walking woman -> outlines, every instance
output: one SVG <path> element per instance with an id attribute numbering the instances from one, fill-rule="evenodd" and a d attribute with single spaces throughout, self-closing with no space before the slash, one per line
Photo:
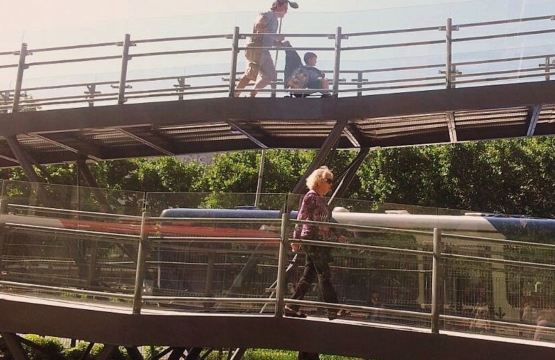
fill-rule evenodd
<path id="1" fill-rule="evenodd" d="M 338 303 L 338 298 L 335 290 L 331 282 L 331 273 L 329 263 L 333 261 L 330 247 L 307 245 L 302 245 L 306 255 L 306 263 L 303 274 L 296 286 L 292 299 L 303 299 L 305 295 L 317 277 L 318 279 L 320 295 L 327 303 Z M 307 177 L 306 184 L 309 190 L 303 198 L 296 220 L 303 220 L 323 222 L 328 222 L 331 218 L 332 213 L 322 198 L 331 191 L 333 184 L 333 174 L 327 167 L 323 166 L 313 172 Z M 330 241 L 330 235 L 335 235 L 340 242 L 345 242 L 345 237 L 335 230 L 325 226 L 304 224 L 295 226 L 294 239 L 301 239 L 325 241 Z M 285 305 L 285 316 L 300 317 L 307 317 L 299 309 L 299 305 Z M 336 318 L 346 316 L 350 314 L 349 310 L 328 309 L 328 317 L 331 321 Z M 298 246 L 294 246 L 293 251 L 298 250 Z"/>

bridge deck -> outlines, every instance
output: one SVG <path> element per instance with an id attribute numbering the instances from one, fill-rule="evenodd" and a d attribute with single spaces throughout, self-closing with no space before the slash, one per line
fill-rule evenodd
<path id="1" fill-rule="evenodd" d="M 555 81 L 528 83 L 353 97 L 317 99 L 307 98 L 219 98 L 51 110 L 47 111 L 0 114 L 0 167 L 18 166 L 17 156 L 12 152 L 7 139 L 16 137 L 24 150 L 40 164 L 68 162 L 80 159 L 107 160 L 127 158 L 266 148 L 294 148 L 319 149 L 338 120 L 349 120 L 338 143 L 339 148 L 359 148 L 388 147 L 508 138 L 554 134 Z"/>
<path id="2" fill-rule="evenodd" d="M 493 336 L 481 336 L 451 332 L 432 334 L 427 330 L 405 326 L 378 324 L 354 320 L 330 320 L 312 317 L 306 319 L 284 318 L 258 314 L 242 315 L 195 313 L 145 309 L 141 315 L 134 315 L 120 306 L 111 304 L 86 304 L 69 301 L 51 300 L 25 296 L 0 294 L 0 327 L 3 332 L 32 333 L 68 338 L 86 339 L 91 342 L 129 346 L 156 345 L 179 347 L 189 343 L 204 347 L 225 348 L 235 347 L 252 348 L 270 348 L 340 355 L 363 358 L 412 360 L 436 358 L 441 359 L 465 360 L 478 354 L 482 358 L 516 360 L 531 357 L 547 358 L 553 356 L 555 344 L 518 339 L 509 339 Z"/>

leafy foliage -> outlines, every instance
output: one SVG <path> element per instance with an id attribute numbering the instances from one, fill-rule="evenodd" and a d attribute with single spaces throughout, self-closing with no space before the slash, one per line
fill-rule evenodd
<path id="1" fill-rule="evenodd" d="M 551 200 L 555 195 L 555 141 L 553 137 L 536 137 L 532 138 L 414 147 L 381 149 L 372 151 L 366 158 L 344 197 L 378 203 L 390 203 L 491 212 L 522 214 L 552 218 L 554 212 Z M 173 157 L 125 160 L 90 164 L 90 170 L 101 188 L 116 190 L 134 190 L 136 194 L 115 197 L 115 204 L 140 202 L 143 192 L 164 192 L 168 193 L 205 192 L 212 194 L 202 200 L 203 206 L 214 207 L 231 206 L 232 202 L 222 193 L 255 193 L 258 188 L 260 164 L 263 153 L 259 150 L 216 154 L 212 164 L 207 165 L 196 162 L 183 162 Z M 316 151 L 275 149 L 264 151 L 264 168 L 261 193 L 289 193 L 296 185 L 316 155 Z M 78 167 L 72 163 L 56 166 L 46 166 L 44 171 L 37 171 L 45 183 L 75 185 L 84 183 L 78 175 Z M 345 170 L 356 155 L 355 151 L 337 151 L 325 162 L 338 176 Z M 1 177 L 12 180 L 27 180 L 20 168 L 2 170 Z M 270 202 L 264 206 L 275 206 Z"/>

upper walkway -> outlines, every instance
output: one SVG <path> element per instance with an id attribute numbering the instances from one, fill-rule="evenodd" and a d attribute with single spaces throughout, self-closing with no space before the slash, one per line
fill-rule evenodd
<path id="1" fill-rule="evenodd" d="M 120 41 L 41 48 L 39 44 L 22 44 L 21 48 L 0 52 L 0 79 L 14 86 L 0 90 L 0 167 L 37 165 L 85 160 L 95 161 L 136 157 L 174 155 L 230 150 L 281 148 L 321 148 L 334 128 L 340 133 L 337 148 L 354 149 L 444 143 L 554 134 L 555 85 L 549 80 L 553 69 L 551 35 L 555 31 L 552 17 L 548 16 L 475 23 L 452 24 L 452 20 L 424 27 L 349 33 L 339 27 L 329 33 L 307 34 L 284 34 L 299 53 L 310 50 L 319 54 L 319 67 L 328 73 L 334 98 L 289 98 L 283 87 L 284 50 L 271 50 L 281 74 L 275 86 L 269 87 L 255 99 L 230 97 L 243 68 L 244 33 L 237 28 L 226 34 L 135 39 L 128 34 Z M 185 65 L 177 70 L 167 70 L 159 77 L 160 69 L 152 66 L 158 62 Z M 188 65 L 197 63 L 200 56 L 218 65 L 201 67 Z M 66 71 L 75 71 L 77 75 L 65 76 Z"/>

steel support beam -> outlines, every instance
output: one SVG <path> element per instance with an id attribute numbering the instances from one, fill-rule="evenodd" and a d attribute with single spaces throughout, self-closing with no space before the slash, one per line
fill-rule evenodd
<path id="1" fill-rule="evenodd" d="M 293 194 L 301 194 L 304 190 L 306 179 L 312 172 L 318 168 L 323 165 L 330 152 L 334 147 L 336 145 L 349 121 L 345 119 L 346 120 L 338 120 L 336 124 L 325 141 L 315 157 L 312 162 L 307 169 L 306 172 L 299 180 L 292 191 Z"/>
<path id="2" fill-rule="evenodd" d="M 235 130 L 239 132 L 250 140 L 258 146 L 263 150 L 268 149 L 268 146 L 263 143 L 255 137 L 250 134 L 250 133 L 243 129 L 232 121 L 228 119 L 227 123 Z"/>
<path id="3" fill-rule="evenodd" d="M 31 162 L 29 161 L 26 153 L 17 140 L 16 136 L 9 136 L 5 138 L 11 150 L 15 156 L 29 181 L 38 183 L 42 182 L 39 178 L 32 166 Z"/>
<path id="4" fill-rule="evenodd" d="M 356 173 L 364 161 L 370 150 L 369 148 L 362 148 L 359 152 L 355 158 L 348 167 L 345 172 L 338 177 L 335 177 L 340 181 L 338 182 L 336 181 L 337 186 L 329 202 L 330 205 L 334 199 L 343 197 L 350 185 L 355 176 Z"/>
<path id="5" fill-rule="evenodd" d="M 147 146 L 159 152 L 164 155 L 171 156 L 175 156 L 175 153 L 167 149 L 171 146 L 168 144 L 164 144 L 158 139 L 146 139 L 145 137 L 135 134 L 132 129 L 127 129 L 119 128 L 118 131 L 134 139 L 142 144 Z M 154 143 L 157 142 L 158 144 Z"/>
<path id="6" fill-rule="evenodd" d="M 99 353 L 96 357 L 97 360 L 111 360 L 114 355 L 119 352 L 118 347 L 119 346 L 105 344 L 104 347 Z"/>
<path id="7" fill-rule="evenodd" d="M 457 138 L 457 134 L 455 120 L 454 112 L 447 112 L 447 124 L 449 133 L 450 143 L 454 143 L 458 142 Z"/>
<path id="8" fill-rule="evenodd" d="M 168 358 L 168 360 L 180 360 L 182 357 L 186 348 L 184 347 L 176 347 L 178 348 L 173 348 L 173 350 Z"/>
<path id="9" fill-rule="evenodd" d="M 15 360 L 29 360 L 29 359 L 22 346 L 20 337 L 13 333 L 9 333 L 1 332 L 0 334 L 4 340 L 11 354 Z"/>
<path id="10" fill-rule="evenodd" d="M 188 350 L 188 353 L 185 359 L 186 360 L 196 360 L 199 358 L 201 351 L 202 353 L 203 348 L 199 347 L 193 347 Z"/>
<path id="11" fill-rule="evenodd" d="M 533 136 L 535 132 L 535 131 L 542 108 L 542 105 L 538 105 L 530 107 L 529 112 L 526 123 L 527 123 L 527 129 L 526 136 Z"/>
<path id="12" fill-rule="evenodd" d="M 128 355 L 131 359 L 132 360 L 144 360 L 143 356 L 142 355 L 137 348 L 138 347 L 126 347 L 126 350 Z"/>

